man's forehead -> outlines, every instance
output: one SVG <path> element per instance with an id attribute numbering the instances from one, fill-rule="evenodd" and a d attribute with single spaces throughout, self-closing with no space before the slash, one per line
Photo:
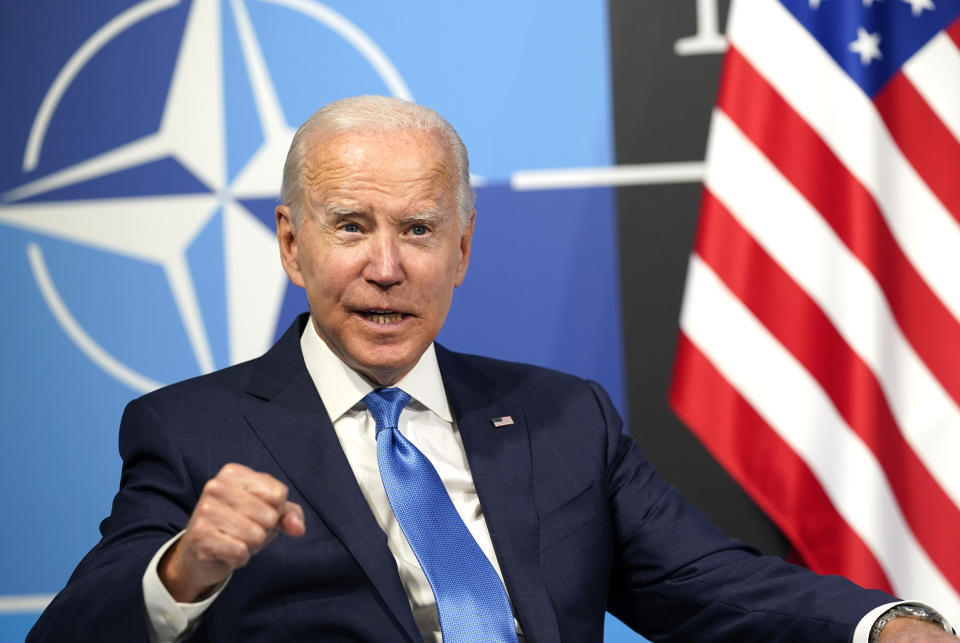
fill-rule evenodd
<path id="1" fill-rule="evenodd" d="M 395 191 L 411 198 L 425 198 L 444 201 L 454 196 L 456 185 L 451 155 L 437 135 L 429 132 L 417 132 L 401 130 L 379 131 L 342 131 L 309 142 L 302 179 L 304 187 L 311 201 L 335 199 L 342 201 L 355 189 L 382 189 L 387 192 Z"/>
<path id="2" fill-rule="evenodd" d="M 357 164 L 366 163 L 377 157 L 388 155 L 404 162 L 453 167 L 453 158 L 437 132 L 399 129 L 354 129 L 318 134 L 307 142 L 306 162 L 317 164 Z"/>

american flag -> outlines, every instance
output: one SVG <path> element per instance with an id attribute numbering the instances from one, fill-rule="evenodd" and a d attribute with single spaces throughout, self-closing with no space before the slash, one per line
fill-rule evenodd
<path id="1" fill-rule="evenodd" d="M 785 533 L 806 565 L 818 572 L 842 574 L 862 584 L 931 603 L 956 623 L 960 622 L 960 141 L 960 0 L 734 0 L 728 24 L 729 46 L 711 126 L 699 230 L 689 265 L 671 399 L 672 407 Z"/>

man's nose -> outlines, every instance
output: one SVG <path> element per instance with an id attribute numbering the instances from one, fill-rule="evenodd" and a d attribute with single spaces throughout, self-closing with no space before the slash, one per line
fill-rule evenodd
<path id="1" fill-rule="evenodd" d="M 363 275 L 366 280 L 386 288 L 402 281 L 403 277 L 403 272 L 398 241 L 393 235 L 389 234 L 376 235 L 371 241 L 369 248 L 369 255 L 365 266 Z"/>

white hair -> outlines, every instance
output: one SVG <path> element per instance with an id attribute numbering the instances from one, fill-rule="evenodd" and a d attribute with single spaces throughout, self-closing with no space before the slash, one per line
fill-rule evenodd
<path id="1" fill-rule="evenodd" d="M 370 95 L 345 98 L 332 102 L 315 112 L 295 133 L 284 164 L 281 192 L 281 202 L 290 208 L 294 224 L 299 225 L 304 196 L 303 176 L 309 143 L 335 134 L 349 131 L 400 132 L 419 132 L 435 134 L 450 153 L 454 165 L 452 169 L 457 179 L 455 200 L 461 230 L 467 225 L 474 208 L 475 194 L 470 184 L 468 154 L 465 146 L 454 128 L 441 116 L 430 108 L 397 98 Z"/>

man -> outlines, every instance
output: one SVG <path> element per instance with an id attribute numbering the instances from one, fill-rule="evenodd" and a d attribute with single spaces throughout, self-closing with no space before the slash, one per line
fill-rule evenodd
<path id="1" fill-rule="evenodd" d="M 433 343 L 469 263 L 474 217 L 466 151 L 454 130 L 432 110 L 394 99 L 362 97 L 335 102 L 316 113 L 296 134 L 284 169 L 283 200 L 276 213 L 281 260 L 292 282 L 306 289 L 310 308 L 269 352 L 257 360 L 154 392 L 128 405 L 119 432 L 124 471 L 111 515 L 101 526 L 103 540 L 86 557 L 28 637 L 33 640 L 406 641 L 472 640 L 599 641 L 606 609 L 654 640 L 848 641 L 857 627 L 860 641 L 877 622 L 881 640 L 951 640 L 924 606 L 888 608 L 893 598 L 834 577 L 819 577 L 726 539 L 655 474 L 621 430 L 621 422 L 605 393 L 593 383 L 544 369 L 452 353 Z"/>

